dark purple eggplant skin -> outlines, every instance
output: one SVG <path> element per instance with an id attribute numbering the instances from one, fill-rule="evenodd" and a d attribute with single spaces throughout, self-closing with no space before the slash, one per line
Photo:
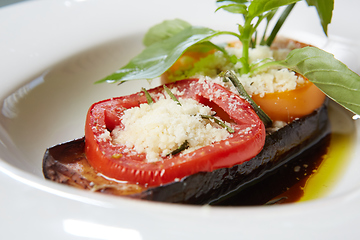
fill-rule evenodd
<path id="1" fill-rule="evenodd" d="M 84 151 L 85 145 L 84 137 L 77 139 L 65 143 L 59 144 L 47 149 L 44 155 L 43 162 L 43 173 L 45 178 L 57 182 L 82 189 L 114 195 L 119 195 L 123 196 L 141 192 L 146 188 L 135 184 L 120 183 L 111 179 L 106 178 L 96 172 L 87 161 Z"/>
<path id="2" fill-rule="evenodd" d="M 57 182 L 62 183 L 80 188 L 89 190 L 90 188 L 91 182 L 79 174 L 76 170 L 69 167 L 69 164 L 85 159 L 84 151 L 85 143 L 84 138 L 80 138 L 66 143 L 57 145 L 47 149 L 44 155 L 43 162 L 43 173 L 45 178 Z"/>
<path id="3" fill-rule="evenodd" d="M 301 154 L 305 152 L 313 146 L 317 144 L 331 132 L 327 109 L 325 104 L 310 115 L 294 121 L 279 130 L 267 135 L 263 150 L 255 157 L 248 161 L 240 165 L 236 165 L 230 168 L 224 168 L 216 170 L 212 172 L 202 172 L 183 178 L 181 181 L 168 184 L 163 186 L 151 188 L 132 197 L 155 201 L 175 203 L 198 204 L 214 204 L 228 198 L 229 195 L 235 194 L 255 182 L 265 178 L 267 174 L 297 158 Z"/>
<path id="4" fill-rule="evenodd" d="M 201 172 L 184 178 L 177 182 L 170 183 L 165 185 L 146 189 L 135 194 L 126 195 L 126 197 L 162 202 L 192 204 L 202 205 L 205 204 L 216 204 L 245 189 L 257 182 L 266 179 L 266 175 L 273 174 L 275 170 L 297 159 L 301 154 L 305 153 L 314 146 L 331 133 L 326 104 L 324 105 L 309 115 L 294 121 L 277 131 L 267 134 L 265 144 L 263 150 L 255 157 L 245 163 L 228 168 L 224 168 L 208 172 Z M 45 178 L 62 183 L 84 189 L 91 189 L 96 182 L 87 179 L 74 169 L 73 170 L 70 163 L 86 159 L 84 152 L 84 138 L 82 138 L 51 147 L 46 150 L 43 161 L 43 171 Z M 117 194 L 110 191 L 110 194 Z"/>

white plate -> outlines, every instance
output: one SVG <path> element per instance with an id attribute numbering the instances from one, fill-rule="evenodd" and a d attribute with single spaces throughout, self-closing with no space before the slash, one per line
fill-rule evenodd
<path id="1" fill-rule="evenodd" d="M 147 28 L 163 20 L 178 17 L 197 25 L 207 26 L 217 29 L 236 30 L 237 16 L 219 12 L 214 15 L 215 5 L 206 0 L 196 1 L 187 0 L 177 1 L 158 0 L 154 1 L 86 0 L 50 0 L 44 1 L 31 1 L 0 9 L 0 85 L 0 98 L 2 105 L 0 122 L 0 239 L 265 239 L 356 239 L 360 231 L 358 225 L 360 218 L 359 143 L 360 137 L 358 120 L 356 124 L 357 137 L 355 150 L 345 172 L 331 193 L 324 198 L 303 203 L 268 207 L 200 207 L 165 204 L 131 200 L 82 191 L 44 180 L 41 171 L 42 155 L 48 146 L 83 135 L 84 117 L 89 105 L 98 100 L 137 91 L 144 82 L 132 82 L 123 87 L 116 87 L 106 84 L 94 86 L 93 82 L 121 66 L 142 49 L 141 38 Z M 329 29 L 329 41 L 324 37 L 314 10 L 307 8 L 304 3 L 299 3 L 285 25 L 282 33 L 327 49 L 349 65 L 353 70 L 359 72 L 359 47 L 356 42 L 360 35 L 352 26 L 356 26 L 360 18 L 357 12 L 360 2 L 342 0 L 336 3 L 333 22 Z"/>

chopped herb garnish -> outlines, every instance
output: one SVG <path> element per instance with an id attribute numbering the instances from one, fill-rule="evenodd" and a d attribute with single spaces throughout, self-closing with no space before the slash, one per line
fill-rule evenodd
<path id="1" fill-rule="evenodd" d="M 188 148 L 189 148 L 189 143 L 186 139 L 183 144 L 178 147 L 177 149 L 166 155 L 167 156 L 171 156 L 169 155 L 173 156 L 176 155 L 185 150 Z"/>
<path id="2" fill-rule="evenodd" d="M 212 119 L 214 122 L 223 127 L 230 133 L 234 133 L 234 130 L 230 127 L 225 124 L 225 123 L 218 119 L 213 116 L 207 115 L 199 115 L 204 119 Z M 180 106 L 181 106 L 181 104 L 175 96 L 166 85 L 163 85 L 163 86 L 165 90 L 172 99 Z"/>
<path id="3" fill-rule="evenodd" d="M 181 104 L 177 98 L 176 97 L 166 85 L 163 85 L 164 88 L 167 93 L 171 98 L 172 99 L 180 106 L 181 106 Z"/>
<path id="4" fill-rule="evenodd" d="M 152 104 L 153 102 L 153 100 L 151 96 L 145 88 L 142 88 L 142 90 L 145 94 L 148 104 Z"/>
<path id="5" fill-rule="evenodd" d="M 213 116 L 209 115 L 201 115 L 203 114 L 199 115 L 204 119 L 207 119 L 212 120 L 217 124 L 221 126 L 226 129 L 229 133 L 233 133 L 235 132 L 234 129 L 233 129 L 229 126 L 227 125 L 222 121 L 218 119 Z"/>
<path id="6" fill-rule="evenodd" d="M 225 81 L 231 81 L 237 90 L 241 97 L 242 96 L 250 104 L 256 113 L 263 122 L 266 127 L 268 127 L 272 125 L 272 121 L 268 115 L 257 105 L 247 93 L 239 80 L 236 76 L 236 75 L 231 72 L 231 71 L 227 71 L 223 74 L 224 80 Z"/>

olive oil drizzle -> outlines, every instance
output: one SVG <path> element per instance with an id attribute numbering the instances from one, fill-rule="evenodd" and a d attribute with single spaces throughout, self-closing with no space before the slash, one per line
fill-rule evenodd
<path id="1" fill-rule="evenodd" d="M 329 144 L 330 144 L 331 134 L 328 134 L 316 144 L 306 151 L 296 157 L 287 163 L 269 172 L 265 175 L 258 179 L 256 179 L 250 184 L 236 193 L 213 205 L 218 206 L 244 206 L 269 205 L 298 202 L 303 196 L 306 183 L 309 178 L 320 166 L 328 150 Z"/>
<path id="2" fill-rule="evenodd" d="M 299 200 L 300 202 L 312 200 L 323 197 L 332 189 L 331 187 L 335 185 L 337 180 L 341 177 L 345 170 L 349 160 L 351 157 L 351 149 L 353 149 L 355 140 L 355 131 L 351 134 L 342 134 L 336 133 L 331 135 L 330 145 L 328 149 L 327 154 L 324 155 L 324 159 L 319 167 L 315 173 L 309 178 L 304 187 L 304 193 L 303 197 Z"/>
<path id="3" fill-rule="evenodd" d="M 266 205 L 293 203 L 308 201 L 318 199 L 327 195 L 335 185 L 337 180 L 343 175 L 351 158 L 352 149 L 354 149 L 356 141 L 356 133 L 353 122 L 346 122 L 348 129 L 342 132 L 337 129 L 323 138 L 315 145 L 292 161 L 269 173 L 266 176 L 256 180 L 251 185 L 226 199 L 213 205 L 222 206 Z M 334 115 L 340 117 L 341 121 L 338 120 L 332 121 L 333 127 L 338 128 L 339 123 L 344 124 L 343 120 L 349 118 L 348 114 L 342 109 L 335 108 L 331 102 L 330 107 L 330 113 L 329 117 L 331 121 Z"/>

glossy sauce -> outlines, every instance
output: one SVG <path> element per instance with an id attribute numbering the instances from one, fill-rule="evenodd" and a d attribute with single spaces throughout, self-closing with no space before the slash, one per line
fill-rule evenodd
<path id="1" fill-rule="evenodd" d="M 332 123 L 333 132 L 322 139 L 308 150 L 300 154 L 288 163 L 268 173 L 259 179 L 253 181 L 251 185 L 214 204 L 218 206 L 234 206 L 267 205 L 291 203 L 313 200 L 324 196 L 331 191 L 332 187 L 336 185 L 336 182 L 343 173 L 350 158 L 350 153 L 354 146 L 356 135 L 353 121 L 349 121 L 351 118 L 347 112 L 333 104 L 330 108 L 330 119 Z M 348 126 L 344 128 L 340 126 L 344 124 Z"/>

